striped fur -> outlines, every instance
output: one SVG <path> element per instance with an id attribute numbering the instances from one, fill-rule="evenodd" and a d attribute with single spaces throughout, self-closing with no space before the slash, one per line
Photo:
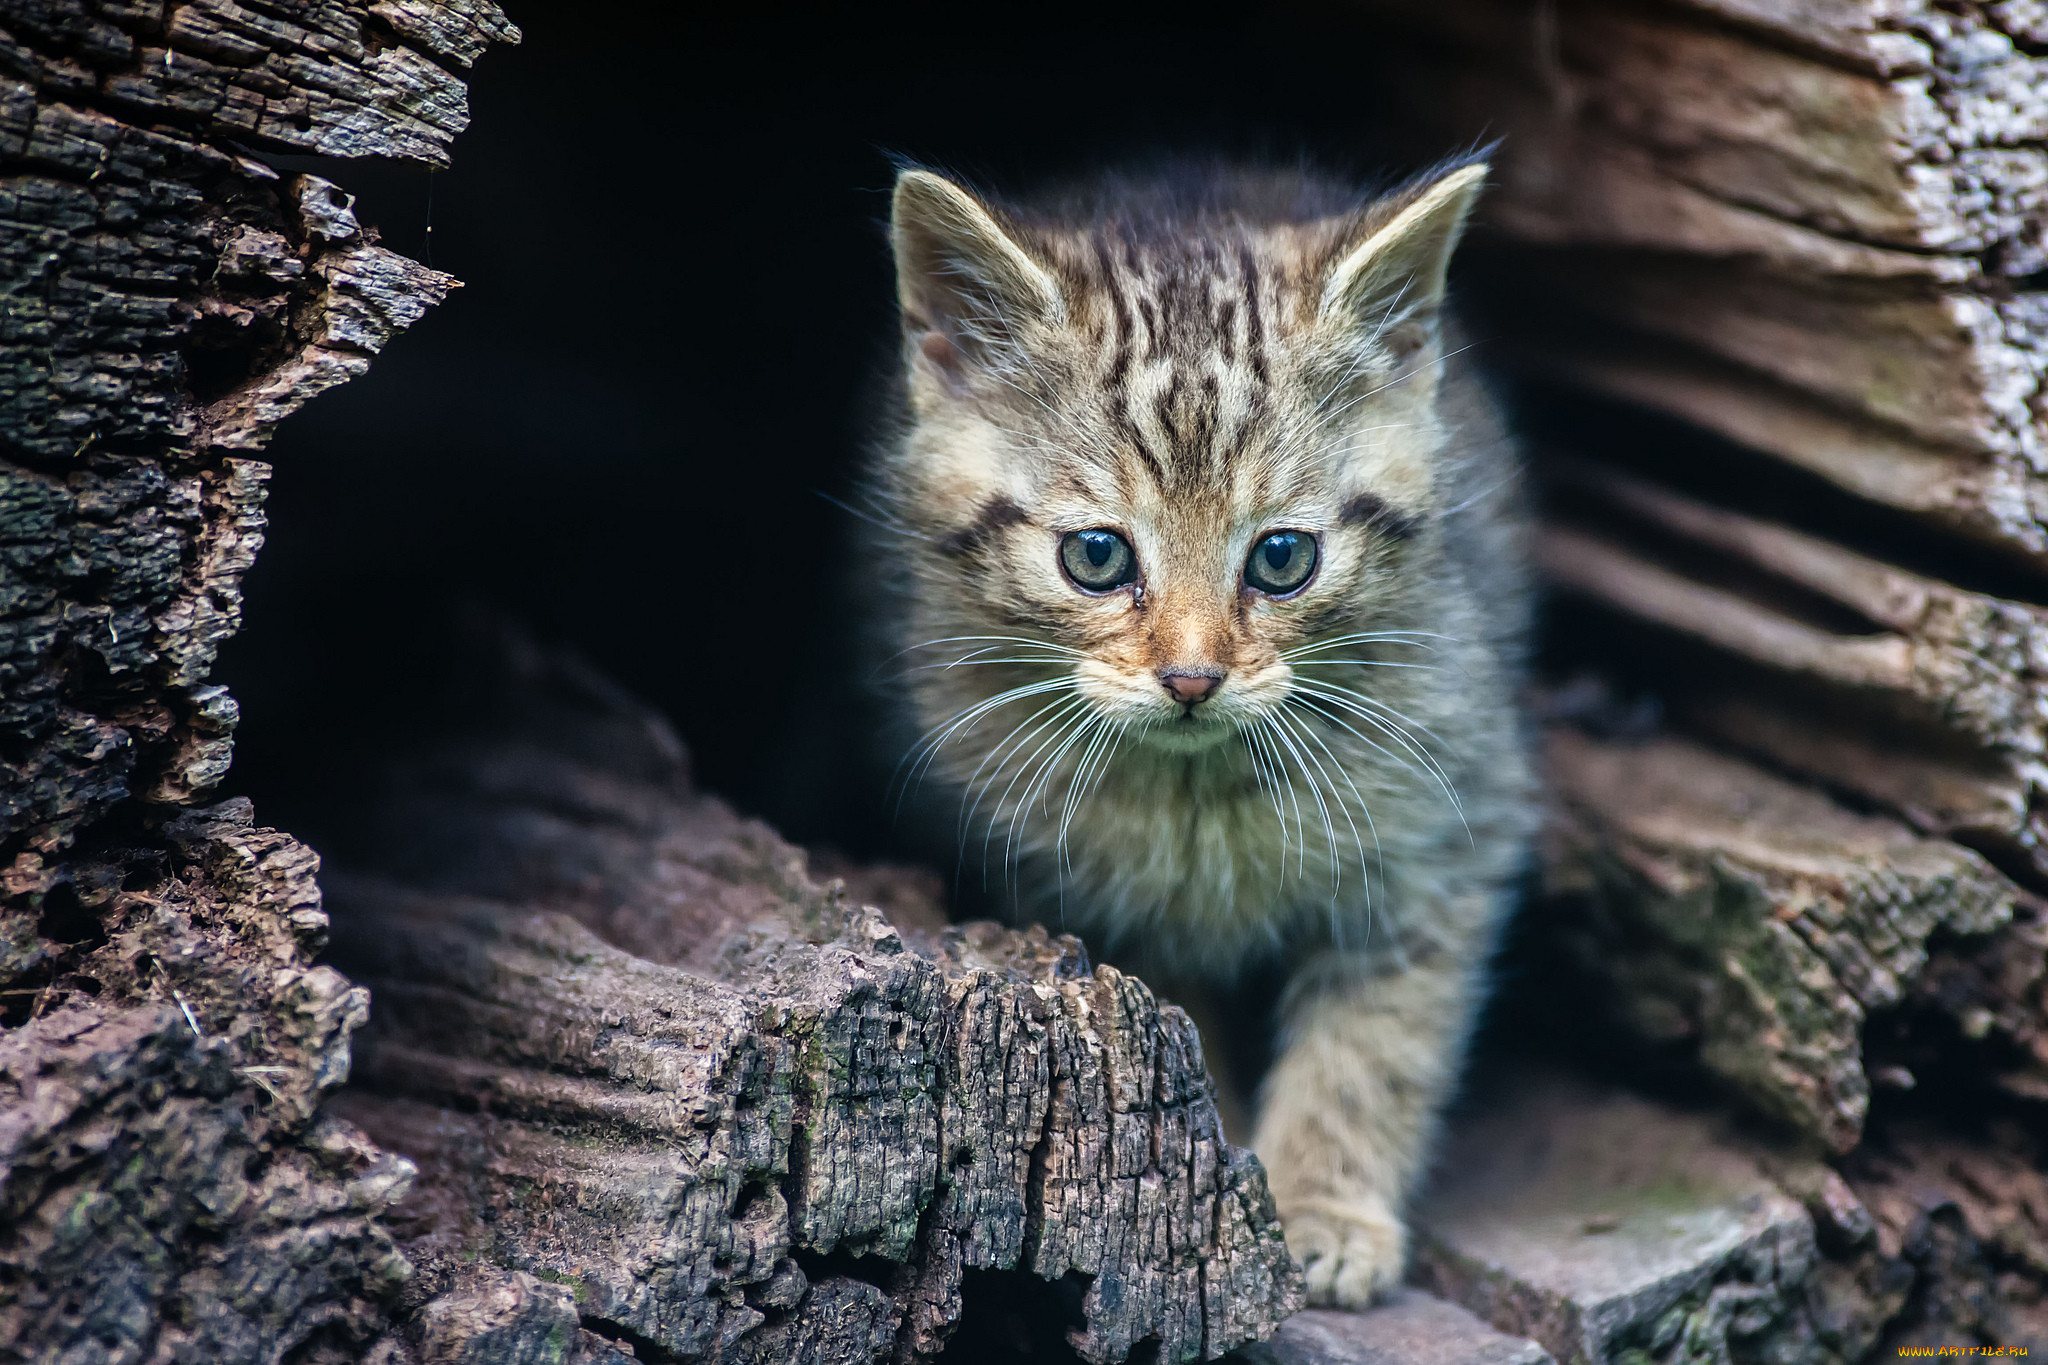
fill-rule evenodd
<path id="1" fill-rule="evenodd" d="M 904 323 L 902 423 L 877 454 L 872 485 L 891 532 L 874 545 L 911 744 L 904 778 L 974 867 L 1003 882 L 1025 912 L 1078 927 L 1145 968 L 1197 986 L 1274 959 L 1290 970 L 1282 1050 L 1266 1081 L 1254 1137 L 1316 1301 L 1356 1305 L 1399 1276 L 1406 1249 L 1400 1213 L 1458 1065 L 1507 895 L 1532 825 L 1531 777 L 1514 701 L 1529 599 L 1514 456 L 1443 318 L 1443 270 L 1484 170 L 1468 162 L 1370 199 L 1306 174 L 1216 171 L 1151 181 L 1106 180 L 1059 199 L 1002 205 L 921 169 L 899 177 L 892 226 Z M 1063 535 L 1114 529 L 1136 549 L 1137 581 L 1101 596 L 1080 591 L 1059 568 Z M 1243 565 L 1259 537 L 1282 528 L 1317 536 L 1320 566 L 1300 593 L 1277 599 L 1249 587 Z M 1223 678 L 1207 701 L 1187 706 L 1162 685 L 1163 672 Z"/>

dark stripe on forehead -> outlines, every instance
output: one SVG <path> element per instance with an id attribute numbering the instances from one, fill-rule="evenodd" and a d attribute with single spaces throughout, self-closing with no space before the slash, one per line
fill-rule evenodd
<path id="1" fill-rule="evenodd" d="M 1160 359 L 1164 340 L 1162 319 L 1154 301 L 1142 295 L 1137 301 L 1138 315 L 1143 319 L 1146 330 L 1145 360 L 1149 362 Z"/>
<path id="2" fill-rule="evenodd" d="M 1110 390 L 1119 392 L 1126 379 L 1131 357 L 1132 321 L 1128 302 L 1117 279 L 1115 266 L 1106 243 L 1098 239 L 1096 243 L 1098 262 L 1102 272 L 1104 288 L 1110 299 L 1114 321 L 1114 349 L 1105 383 Z"/>
<path id="3" fill-rule="evenodd" d="M 1027 523 L 1029 519 L 1023 509 L 1007 497 L 999 495 L 984 504 L 970 525 L 943 538 L 937 545 L 941 552 L 953 556 L 965 555 L 981 547 L 997 532 L 1010 526 Z"/>
<path id="4" fill-rule="evenodd" d="M 1383 499 L 1371 493 L 1361 493 L 1350 499 L 1340 511 L 1340 524 L 1347 526 L 1365 525 L 1392 539 L 1406 541 L 1414 538 L 1420 532 L 1420 525 L 1415 518 L 1394 508 Z"/>
<path id="5" fill-rule="evenodd" d="M 1130 444 L 1134 451 L 1147 467 L 1157 485 L 1163 487 L 1166 483 L 1166 470 L 1158 455 L 1149 447 L 1139 426 L 1130 414 L 1127 394 L 1120 389 L 1115 396 L 1111 414 L 1119 436 Z"/>
<path id="6" fill-rule="evenodd" d="M 1174 410 L 1182 389 L 1182 375 L 1176 367 L 1169 375 L 1168 381 L 1156 397 L 1154 403 L 1154 417 L 1171 442 L 1174 430 Z"/>
<path id="7" fill-rule="evenodd" d="M 1247 357 L 1255 380 L 1262 386 L 1269 383 L 1264 351 L 1264 326 L 1259 297 L 1259 284 L 1258 273 L 1249 244 L 1239 244 L 1239 258 L 1242 274 L 1246 309 Z"/>

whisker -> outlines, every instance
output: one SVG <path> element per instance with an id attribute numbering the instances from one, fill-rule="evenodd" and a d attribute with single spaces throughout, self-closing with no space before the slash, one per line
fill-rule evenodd
<path id="1" fill-rule="evenodd" d="M 1060 761 L 1075 745 L 1092 736 L 1100 726 L 1109 723 L 1106 718 L 1096 713 L 1070 733 L 1041 764 L 1038 777 L 1026 789 L 1018 804 L 1016 817 L 1012 822 L 1006 842 L 1005 866 L 1012 878 L 1022 876 L 1017 856 L 1017 837 L 1033 805 L 1042 798 Z"/>
<path id="2" fill-rule="evenodd" d="M 1085 729 L 1092 719 L 1088 708 L 1083 706 L 1059 717 L 1052 733 L 1021 763 L 995 804 L 985 831 L 982 858 L 984 889 L 986 885 L 988 854 L 998 820 L 1007 826 L 1005 865 L 1007 883 L 1015 832 L 1022 818 L 1024 804 L 1009 806 L 1010 795 L 1016 788 L 1018 782 L 1025 779 L 1040 756 L 1078 728 Z M 1030 787 L 1027 783 L 1026 792 L 1027 801 Z"/>
<path id="3" fill-rule="evenodd" d="M 1438 744 L 1448 746 L 1445 740 L 1428 726 L 1414 719 L 1378 698 L 1323 678 L 1311 679 L 1316 686 L 1347 696 L 1420 732 Z"/>
<path id="4" fill-rule="evenodd" d="M 1385 885 L 1384 849 L 1379 840 L 1370 807 L 1345 764 L 1307 721 L 1297 718 L 1295 723 L 1301 735 L 1321 749 L 1335 769 L 1344 779 L 1366 820 L 1375 844 L 1375 854 L 1382 890 Z M 1365 895 L 1365 908 L 1369 943 L 1373 908 L 1371 876 L 1367 873 L 1365 855 L 1355 822 L 1350 821 L 1349 809 L 1340 800 L 1339 805 L 1350 825 L 1360 862 L 1360 873 Z M 1317 714 L 1293 697 L 1288 697 L 1286 703 L 1298 705 L 1311 716 Z"/>
<path id="5" fill-rule="evenodd" d="M 1403 729 L 1348 699 L 1318 692 L 1311 688 L 1299 687 L 1296 692 L 1349 711 L 1391 738 L 1419 760 L 1444 792 L 1465 828 L 1469 840 L 1476 843 L 1453 783 L 1434 757 Z M 1347 724 L 1343 726 L 1364 742 L 1391 758 L 1395 756 Z M 1339 718 L 1325 717 L 1343 724 Z"/>
<path id="6" fill-rule="evenodd" d="M 1055 730 L 1078 718 L 1087 708 L 1086 698 L 1076 695 L 1064 699 L 1040 711 L 1006 737 L 1002 751 L 984 759 L 984 765 L 994 758 L 995 767 L 979 788 L 970 788 L 974 799 L 971 807 L 967 806 L 967 793 L 963 792 L 960 836 L 963 859 L 965 845 L 983 801 L 1010 762 L 1022 757 L 1026 746 L 1050 729 Z M 1002 812 L 1003 803 L 1023 773 L 1021 765 L 1018 773 L 1014 774 L 993 808 L 984 835 L 983 865 L 986 871 L 987 846 L 997 821 L 1006 819 Z M 1015 738 L 1025 725 L 1033 726 L 1021 739 Z"/>
<path id="7" fill-rule="evenodd" d="M 890 656 L 891 661 L 918 650 L 946 644 L 965 643 L 1013 644 L 1053 651 L 1067 657 L 1082 659 L 1092 657 L 1085 651 L 1056 642 L 1011 635 L 974 634 L 935 638 L 910 645 Z"/>
<path id="8" fill-rule="evenodd" d="M 1092 782 L 1091 768 L 1101 754 L 1109 752 L 1121 734 L 1117 726 L 1105 724 L 1084 750 L 1070 778 L 1055 841 L 1055 860 L 1062 876 L 1072 868 L 1066 857 L 1068 829 Z"/>
<path id="9" fill-rule="evenodd" d="M 813 489 L 814 495 L 864 522 L 895 534 L 932 543 L 936 538 L 911 529 L 897 521 L 892 521 L 857 508 L 821 490 Z"/>
<path id="10" fill-rule="evenodd" d="M 1011 688 L 980 701 L 933 727 L 917 740 L 898 765 L 891 784 L 904 783 L 897 799 L 897 809 L 900 816 L 902 801 L 921 774 L 936 758 L 939 751 L 954 735 L 975 724 L 988 713 L 1010 702 L 1049 692 L 1073 688 L 1072 678 L 1060 677 Z"/>
<path id="11" fill-rule="evenodd" d="M 946 662 L 918 666 L 918 671 L 945 670 L 964 666 L 1006 664 L 1063 664 L 1070 661 L 1062 656 L 1031 657 L 1027 656 L 1010 656 L 990 658 L 975 657 L 984 651 L 974 651 L 967 656 Z"/>
<path id="12" fill-rule="evenodd" d="M 1286 660 L 1290 665 L 1296 667 L 1304 667 L 1320 665 L 1351 665 L 1371 667 L 1418 669 L 1426 671 L 1438 671 L 1435 665 L 1349 658 L 1330 659 L 1316 658 L 1308 659 Z"/>
<path id="13" fill-rule="evenodd" d="M 1305 878 L 1305 858 L 1306 854 L 1305 821 L 1293 779 L 1287 772 L 1278 746 L 1274 741 L 1274 731 L 1268 717 L 1259 717 L 1256 725 L 1275 771 L 1285 779 L 1285 792 L 1295 816 L 1296 844 L 1298 875 Z M 1283 840 L 1281 867 L 1283 878 L 1286 848 Z"/>
<path id="14" fill-rule="evenodd" d="M 1077 694 L 1056 700 L 1041 708 L 1016 726 L 980 762 L 962 785 L 961 812 L 959 827 L 960 856 L 964 857 L 965 842 L 982 797 L 1014 753 L 1011 748 L 1014 740 L 1018 751 L 1048 725 L 1056 723 L 1056 719 L 1043 721 L 1019 742 L 1015 737 L 1050 713 L 1073 709 L 1086 704 L 1086 699 Z M 976 794 L 976 784 L 992 761 L 996 765 L 988 780 Z M 970 794 L 974 796 L 974 806 L 967 805 Z"/>
<path id="15" fill-rule="evenodd" d="M 1306 754 L 1295 742 L 1285 725 L 1284 713 L 1276 710 L 1269 718 L 1275 723 L 1273 733 L 1293 757 L 1307 784 L 1317 807 L 1326 833 L 1326 843 L 1331 865 L 1333 898 L 1341 883 L 1333 824 L 1319 784 L 1309 768 Z M 1305 877 L 1305 839 L 1301 874 Z"/>
<path id="16" fill-rule="evenodd" d="M 1272 803 L 1282 841 L 1282 857 L 1284 865 L 1286 830 L 1285 821 L 1280 802 L 1278 777 L 1268 773 L 1264 765 L 1262 752 L 1258 743 L 1254 721 L 1253 726 L 1240 726 L 1239 735 L 1245 742 L 1248 756 L 1251 760 L 1255 778 L 1261 790 L 1266 791 Z"/>
<path id="17" fill-rule="evenodd" d="M 1459 643 L 1454 638 L 1431 632 L 1407 631 L 1376 631 L 1344 634 L 1283 651 L 1278 656 L 1285 661 L 1353 644 L 1372 643 L 1388 643 L 1403 644 L 1433 652 L 1433 647 L 1420 642 L 1427 639 L 1443 640 L 1453 643 Z"/>

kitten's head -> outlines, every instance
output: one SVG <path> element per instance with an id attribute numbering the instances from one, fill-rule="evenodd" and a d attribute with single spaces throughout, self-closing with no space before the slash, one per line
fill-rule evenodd
<path id="1" fill-rule="evenodd" d="M 885 468 L 895 511 L 911 532 L 913 626 L 923 639 L 948 640 L 942 663 L 1050 662 L 1094 714 L 1148 747 L 1204 750 L 1279 707 L 1295 683 L 1288 655 L 1391 611 L 1436 538 L 1440 425 L 1435 406 L 1446 265 L 1486 168 L 1467 162 L 1365 204 L 1343 204 L 1298 177 L 1226 177 L 1197 194 L 1145 190 L 1052 212 L 1006 209 L 926 170 L 904 170 L 895 187 L 892 228 L 902 312 L 910 429 Z M 969 670 L 992 696 L 1001 671 Z"/>

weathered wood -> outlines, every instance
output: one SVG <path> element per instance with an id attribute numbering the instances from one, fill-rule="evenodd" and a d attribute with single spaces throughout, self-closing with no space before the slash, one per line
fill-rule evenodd
<path id="1" fill-rule="evenodd" d="M 6 907 L 9 1027 L 0 1039 L 0 1354 L 14 1360 L 117 1362 L 168 1359 L 259 1361 L 355 1358 L 388 1330 L 390 1304 L 409 1269 L 377 1217 L 410 1179 L 411 1167 L 318 1107 L 348 1073 L 348 1036 L 365 1018 L 368 996 L 329 967 L 311 965 L 326 932 L 312 853 L 285 835 L 252 826 L 247 804 L 234 802 L 168 823 L 152 845 L 67 861 L 59 885 Z"/>
<path id="2" fill-rule="evenodd" d="M 1759 1142 L 1711 1111 L 1687 1112 L 1539 1072 L 1497 1090 L 1487 1105 L 1459 1120 L 1433 1188 L 1419 1211 L 1419 1280 L 1508 1332 L 1533 1336 L 1563 1362 L 1757 1360 L 1826 1365 L 1896 1356 L 1904 1347 L 2043 1349 L 2048 1343 L 2048 1313 L 2039 1289 L 2048 1262 L 2048 1191 L 2033 1140 L 2009 1131 L 1998 1149 L 1901 1128 L 1848 1166 L 1848 1174 Z"/>
<path id="3" fill-rule="evenodd" d="M 2039 765 L 2048 742 L 2048 608 L 1969 592 L 1851 551 L 1801 532 L 1706 504 L 1607 469 L 1555 462 L 1549 468 L 1573 496 L 1574 512 L 1598 506 L 1622 516 L 1621 530 L 1645 532 L 1627 545 L 1578 519 L 1554 521 L 1539 548 L 1539 558 L 1553 582 L 1643 620 L 1704 640 L 1756 664 L 1881 697 L 1931 728 L 1941 728 L 2014 765 Z M 1744 586 L 1745 580 L 1794 588 L 1841 609 L 1842 625 L 1821 623 Z M 1678 549 L 1694 552 L 1688 567 L 1674 566 L 1670 556 Z"/>
<path id="4" fill-rule="evenodd" d="M 1609 983 L 1622 1016 L 1641 1037 L 1695 1042 L 1705 1065 L 1761 1110 L 1841 1153 L 1861 1138 L 1872 1089 L 1864 1037 L 1870 1016 L 1919 1002 L 1966 1011 L 1979 1003 L 1924 989 L 1937 937 L 1980 951 L 2001 932 L 2015 932 L 2038 948 L 2037 908 L 1976 854 L 1881 818 L 1852 814 L 1808 789 L 1685 741 L 1607 744 L 1558 730 L 1547 751 L 1557 810 L 1548 857 L 1554 929 L 1585 968 Z M 2021 1036 L 1993 1037 L 1996 1025 L 1974 1016 L 1960 1031 L 1992 1054 L 2005 1045 L 2041 1048 L 2042 1032 L 2029 1022 Z M 2039 962 L 2015 1012 L 2023 1018 L 2039 1007 Z"/>
<path id="5" fill-rule="evenodd" d="M 1746 443 L 1802 464 L 1828 464 L 1846 487 L 1966 529 L 2039 566 L 2048 565 L 2039 395 L 2048 333 L 2043 297 L 2025 283 L 2048 263 L 2048 97 L 2030 9 L 2011 5 L 1839 2 L 1794 7 L 1684 0 L 1461 0 L 1448 6 L 1374 0 L 1370 12 L 1413 36 L 1388 71 L 1435 138 L 1503 137 L 1490 223 L 1517 246 L 1504 270 L 1502 325 L 1549 369 L 1564 316 L 1592 319 L 1596 354 L 1627 356 L 1655 337 L 1683 371 L 1712 376 L 1711 406 L 1796 415 L 1790 429 L 1698 414 L 1704 397 L 1687 383 L 1634 381 L 1637 397 L 1723 428 L 1747 427 Z M 1955 472 L 1936 495 L 1830 453 L 1843 422 L 1887 446 Z"/>
<path id="6" fill-rule="evenodd" d="M 913 940 L 808 875 L 802 853 L 687 788 L 674 736 L 599 685 L 557 671 L 540 680 L 594 705 L 563 727 L 472 755 L 473 801 L 390 813 L 412 837 L 385 845 L 388 880 L 351 882 L 345 958 L 375 972 L 385 1000 L 358 1073 L 380 1088 L 322 1107 L 347 1075 L 369 993 L 323 965 L 327 922 L 309 850 L 253 823 L 247 802 L 179 815 L 225 772 L 236 708 L 206 677 L 262 533 L 263 465 L 240 456 L 311 395 L 350 377 L 454 282 L 379 247 L 334 184 L 272 171 L 262 151 L 444 161 L 467 115 L 457 69 L 517 31 L 481 0 L 292 4 L 203 0 L 159 10 L 56 0 L 11 8 L 0 24 L 0 260 L 12 302 L 0 324 L 0 548 L 0 707 L 5 1035 L 0 1035 L 0 1355 L 66 1361 L 912 1360 L 934 1354 L 962 1324 L 1000 1336 L 1013 1324 L 1107 1362 L 1148 1343 L 1158 1359 L 1210 1358 L 1271 1331 L 1301 1297 L 1256 1161 L 1223 1142 L 1192 1026 L 1133 979 L 1085 964 L 1077 943 L 981 927 Z"/>
<path id="7" fill-rule="evenodd" d="M 1373 0 L 1363 10 L 1386 25 L 1386 74 L 1433 141 L 1501 137 L 1483 254 L 1466 283 L 1506 362 L 1554 417 L 1536 465 L 1551 489 L 1537 551 L 1571 625 L 1566 671 L 1643 690 L 1668 728 L 1646 737 L 1642 709 L 1566 700 L 1549 748 L 1556 806 L 1539 928 L 1531 937 L 1586 974 L 1630 1045 L 1691 1053 L 1739 1103 L 1832 1152 L 1844 1175 L 1868 1155 L 1871 1090 L 1932 1075 L 1970 1110 L 2048 1097 L 2048 943 L 2038 893 L 2048 888 L 2047 716 L 2048 610 L 2048 308 L 2038 282 L 2048 253 L 2048 82 L 2036 5 L 1712 0 Z M 1846 1360 L 1910 1335 L 1897 1248 L 1817 1275 L 1857 1300 L 1813 1339 Z M 1913 1295 L 1956 1304 L 1979 1292 L 1990 1271 L 1931 1252 Z M 2013 1281 L 2038 1296 L 2038 1269 Z"/>
<path id="8" fill-rule="evenodd" d="M 1116 1361 L 1149 1339 L 1163 1360 L 1208 1359 L 1271 1333 L 1301 1300 L 1257 1162 L 1224 1142 L 1193 1025 L 1130 976 L 1088 964 L 1078 941 L 981 925 L 947 929 L 935 907 L 898 906 L 900 928 L 809 875 L 803 853 L 689 786 L 679 747 L 662 722 L 563 662 L 516 650 L 503 728 L 416 763 L 360 846 L 377 853 L 387 879 L 335 882 L 337 962 L 373 989 L 378 1008 L 340 1112 L 422 1169 L 398 1222 L 427 1294 L 504 1294 L 506 1269 L 568 1287 L 586 1328 L 688 1359 L 857 1361 L 926 1358 L 943 1347 L 983 1295 L 1071 1293 L 1072 1329 L 1052 1310 L 1030 1330 L 1095 1362 Z M 462 1358 L 448 1326 L 440 1357 Z"/>
<path id="9" fill-rule="evenodd" d="M 187 812 L 226 772 L 237 707 L 208 677 L 221 642 L 240 623 L 239 583 L 262 539 L 265 465 L 247 457 L 278 419 L 348 376 L 454 283 L 379 247 L 334 185 L 264 165 L 262 151 L 393 157 L 438 165 L 467 116 L 457 68 L 513 29 L 489 3 L 273 4 L 210 0 L 164 6 L 25 0 L 0 14 L 0 492 L 0 1227 L 0 1355 L 12 1360 L 273 1362 L 393 1358 L 392 1312 L 409 1269 L 380 1220 L 412 1169 L 319 1106 L 348 1073 L 348 1036 L 366 1014 L 367 994 L 318 960 L 327 926 L 309 849 L 254 822 L 246 802 Z"/>
<path id="10" fill-rule="evenodd" d="M 416 47 L 361 6 L 335 4 L 276 12 L 212 0 L 165 10 L 59 3 L 15 5 L 0 23 L 0 265 L 9 303 L 0 323 L 0 541 L 10 571 L 0 583 L 0 722 L 12 736 L 0 768 L 0 852 L 30 881 L 40 860 L 129 796 L 168 802 L 206 789 L 224 774 L 236 707 L 205 680 L 221 641 L 239 626 L 239 582 L 261 541 L 264 464 L 227 453 L 258 448 L 273 425 L 317 393 L 364 371 L 370 357 L 454 283 L 380 246 L 352 217 L 348 195 L 318 177 L 281 175 L 240 146 L 439 161 L 466 119 L 461 85 L 442 63 L 465 61 L 475 45 L 422 26 Z M 481 32 L 512 32 L 487 3 L 446 12 Z M 425 4 L 389 7 L 395 16 L 442 12 Z"/>
<path id="11" fill-rule="evenodd" d="M 1414 1289 L 1402 1288 L 1368 1311 L 1353 1314 L 1311 1309 L 1291 1318 L 1270 1342 L 1240 1352 L 1243 1365 L 1555 1365 L 1554 1358 L 1534 1341 L 1497 1332 L 1462 1308 Z"/>
<path id="12" fill-rule="evenodd" d="M 1565 335 L 1504 352 L 1514 368 L 1545 383 L 1617 400 L 1643 410 L 1664 413 L 1814 474 L 1869 502 L 1924 517 L 1932 526 L 1996 549 L 2019 552 L 2031 560 L 2048 562 L 2048 488 L 2036 480 L 2028 462 L 1937 446 L 1901 430 L 1833 407 L 1810 394 L 1707 356 L 1646 340 L 1594 342 Z"/>

